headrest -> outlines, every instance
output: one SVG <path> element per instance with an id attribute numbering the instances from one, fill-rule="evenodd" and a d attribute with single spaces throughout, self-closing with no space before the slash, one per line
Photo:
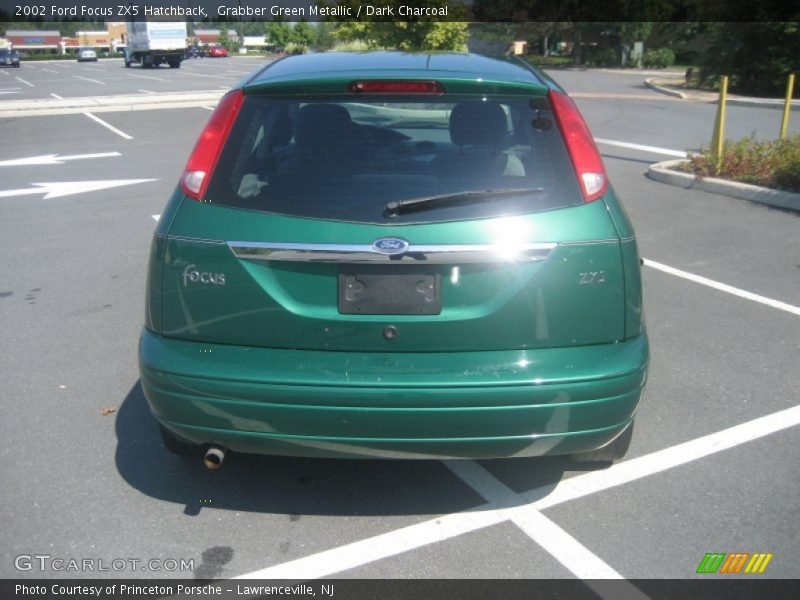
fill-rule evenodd
<path id="1" fill-rule="evenodd" d="M 282 106 L 274 109 L 268 113 L 265 122 L 265 137 L 269 140 L 271 145 L 287 144 L 291 140 L 292 134 L 292 125 L 287 108 Z"/>
<path id="2" fill-rule="evenodd" d="M 297 111 L 294 120 L 294 134 L 295 142 L 301 146 L 313 146 L 320 143 L 329 144 L 334 143 L 345 143 L 352 140 L 352 121 L 348 112 L 344 107 L 330 104 L 312 104 L 304 106 Z"/>
<path id="3" fill-rule="evenodd" d="M 470 145 L 482 145 L 501 146 L 505 145 L 507 133 L 507 124 L 506 115 L 500 105 L 494 102 L 476 102 L 458 103 L 452 110 L 450 118 L 450 133 L 451 141 L 457 146 Z"/>

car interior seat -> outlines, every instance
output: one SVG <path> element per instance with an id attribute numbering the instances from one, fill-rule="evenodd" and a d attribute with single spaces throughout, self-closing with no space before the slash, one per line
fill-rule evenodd
<path id="1" fill-rule="evenodd" d="M 506 115 L 499 103 L 493 102 L 470 101 L 457 104 L 451 111 L 449 123 L 451 141 L 458 149 L 454 152 L 441 154 L 432 160 L 430 167 L 431 173 L 442 178 L 460 177 L 482 179 L 503 176 L 522 177 L 526 174 L 523 164 L 515 155 L 505 151 L 511 144 Z"/>

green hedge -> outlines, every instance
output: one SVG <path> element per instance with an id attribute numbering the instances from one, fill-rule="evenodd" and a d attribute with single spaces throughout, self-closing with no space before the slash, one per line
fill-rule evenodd
<path id="1" fill-rule="evenodd" d="M 20 58 L 21 62 L 32 62 L 49 60 L 70 60 L 74 61 L 77 60 L 77 52 L 71 52 L 67 54 L 33 54 L 21 55 Z M 121 58 L 123 53 L 107 53 L 103 52 L 98 54 L 98 58 L 102 59 L 105 58 Z"/>
<path id="2" fill-rule="evenodd" d="M 657 49 L 648 50 L 644 53 L 643 60 L 643 66 L 650 68 L 666 68 L 672 66 L 675 62 L 675 54 L 670 48 L 659 48 Z"/>

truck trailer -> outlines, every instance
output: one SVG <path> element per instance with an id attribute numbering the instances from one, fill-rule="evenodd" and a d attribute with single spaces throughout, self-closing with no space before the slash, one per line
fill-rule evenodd
<path id="1" fill-rule="evenodd" d="M 186 52 L 187 44 L 187 27 L 185 22 L 145 21 L 132 21 L 127 23 L 127 45 L 124 52 L 125 67 L 129 67 L 134 63 L 138 63 L 144 68 L 151 68 L 166 63 L 172 68 L 179 68 Z"/>

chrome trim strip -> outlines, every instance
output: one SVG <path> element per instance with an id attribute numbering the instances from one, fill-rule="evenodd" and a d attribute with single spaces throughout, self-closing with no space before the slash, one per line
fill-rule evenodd
<path id="1" fill-rule="evenodd" d="M 568 241 L 559 243 L 560 246 L 582 246 L 589 245 L 612 244 L 619 244 L 620 240 L 615 238 L 613 239 L 590 240 L 580 241 Z"/>
<path id="2" fill-rule="evenodd" d="M 271 261 L 341 262 L 348 263 L 400 263 L 425 262 L 431 264 L 506 262 L 535 262 L 545 260 L 557 245 L 556 243 L 538 243 L 507 247 L 490 244 L 460 245 L 410 245 L 404 254 L 396 255 L 388 255 L 377 252 L 372 245 L 286 243 L 278 242 L 262 242 L 228 241 L 227 245 L 235 256 L 240 259 Z"/>
<path id="3" fill-rule="evenodd" d="M 164 236 L 169 240 L 174 240 L 193 243 L 214 244 L 225 244 L 225 242 L 221 240 L 210 239 L 202 238 L 197 238 L 185 236 L 168 235 Z"/>

